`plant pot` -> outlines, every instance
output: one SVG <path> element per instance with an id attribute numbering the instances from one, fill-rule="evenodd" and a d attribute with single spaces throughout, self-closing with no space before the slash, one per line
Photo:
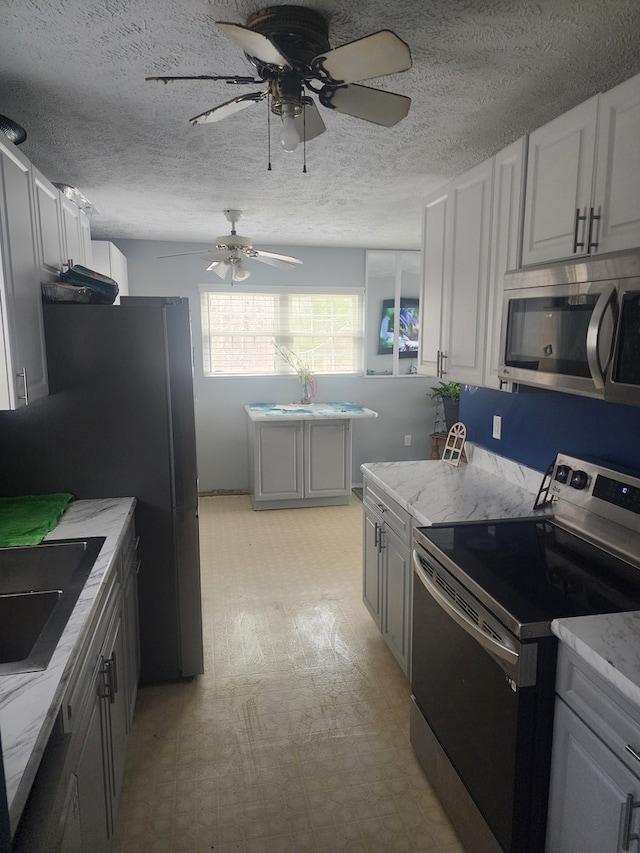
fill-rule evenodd
<path id="1" fill-rule="evenodd" d="M 443 402 L 445 422 L 447 433 L 451 428 L 459 419 L 459 401 L 444 398 Z"/>

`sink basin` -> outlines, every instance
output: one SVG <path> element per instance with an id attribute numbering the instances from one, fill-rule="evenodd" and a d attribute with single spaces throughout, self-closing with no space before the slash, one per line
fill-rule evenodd
<path id="1" fill-rule="evenodd" d="M 9 548 L 0 548 L 0 675 L 30 672 L 46 669 L 104 541 L 104 537 L 92 537 L 84 539 L 63 540 L 32 546 Z"/>

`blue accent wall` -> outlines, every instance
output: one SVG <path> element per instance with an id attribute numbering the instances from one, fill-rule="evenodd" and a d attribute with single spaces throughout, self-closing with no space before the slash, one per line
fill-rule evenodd
<path id="1" fill-rule="evenodd" d="M 467 439 L 491 451 L 543 472 L 559 451 L 592 458 L 640 471 L 640 407 L 623 406 L 554 391 L 528 390 L 515 394 L 489 389 L 464 386 L 461 391 L 460 420 L 467 426 Z M 502 416 L 502 439 L 492 439 L 493 415 Z"/>

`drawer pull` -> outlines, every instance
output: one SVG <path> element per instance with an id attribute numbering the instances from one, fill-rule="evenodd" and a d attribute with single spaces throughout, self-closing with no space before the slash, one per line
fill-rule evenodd
<path id="1" fill-rule="evenodd" d="M 586 223 L 587 217 L 585 212 L 585 215 L 581 215 L 580 208 L 576 208 L 576 214 L 574 228 L 573 253 L 575 253 L 579 250 L 577 249 L 584 250 L 585 243 L 583 237 L 583 242 L 578 242 L 578 238 L 579 224 L 581 221 Z"/>
<path id="2" fill-rule="evenodd" d="M 636 760 L 640 761 L 640 751 L 632 746 L 631 744 L 627 744 L 625 748 L 627 752 L 629 752 Z"/>
<path id="3" fill-rule="evenodd" d="M 621 828 L 622 832 L 622 837 L 620 845 L 621 849 L 625 851 L 629 851 L 631 842 L 640 839 L 640 834 L 636 833 L 631 834 L 631 827 L 633 815 L 633 810 L 640 807 L 640 802 L 634 801 L 634 794 L 627 794 L 624 809 L 622 824 Z"/>

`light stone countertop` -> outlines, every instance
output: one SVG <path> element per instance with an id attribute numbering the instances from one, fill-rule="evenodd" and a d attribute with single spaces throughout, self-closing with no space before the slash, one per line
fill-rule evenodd
<path id="1" fill-rule="evenodd" d="M 456 467 L 437 459 L 414 461 L 367 463 L 360 466 L 363 474 L 391 496 L 412 515 L 418 525 L 428 526 L 465 522 L 476 522 L 506 518 L 527 518 L 550 514 L 548 509 L 533 510 L 536 491 L 530 489 L 532 477 L 528 472 L 509 472 L 512 479 L 508 479 L 495 461 L 493 471 L 479 464 L 466 464 L 462 462 Z M 515 466 L 521 468 L 508 460 L 503 460 L 503 467 Z"/>
<path id="2" fill-rule="evenodd" d="M 640 708 L 640 612 L 635 612 L 575 617 L 553 620 L 551 627 L 553 633 L 622 694 Z"/>
<path id="3" fill-rule="evenodd" d="M 66 686 L 90 626 L 92 613 L 99 602 L 107 580 L 118 567 L 114 557 L 121 546 L 136 503 L 134 498 L 99 499 L 72 502 L 54 530 L 45 537 L 45 541 L 102 536 L 106 538 L 98 556 L 46 670 L 22 674 L 0 676 L 0 723 L 9 812 L 13 834 L 16 828 L 34 780 L 39 764 L 61 704 Z"/>
<path id="4" fill-rule="evenodd" d="M 272 403 L 255 403 L 244 405 L 245 410 L 251 421 L 335 419 L 346 419 L 375 418 L 379 416 L 376 411 L 348 402 L 304 403 L 284 403 L 280 404 Z"/>

